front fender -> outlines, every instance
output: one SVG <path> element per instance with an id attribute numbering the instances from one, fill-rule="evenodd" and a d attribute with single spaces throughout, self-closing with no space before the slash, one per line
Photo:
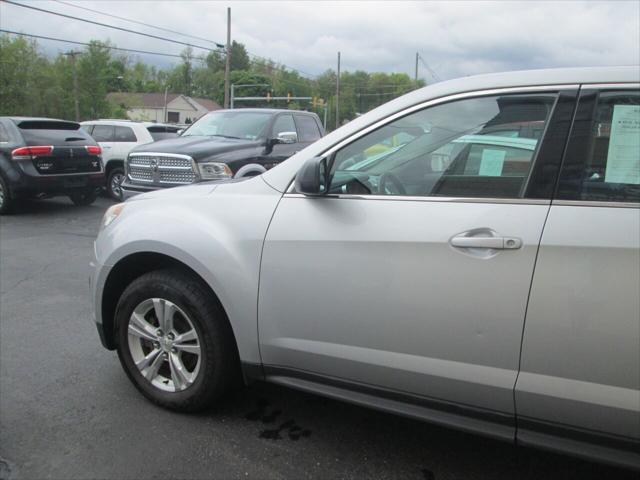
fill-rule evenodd
<path id="1" fill-rule="evenodd" d="M 202 277 L 216 294 L 227 314 L 237 341 L 241 361 L 259 362 L 257 330 L 257 309 L 258 283 L 262 246 L 268 226 L 281 195 L 258 177 L 239 183 L 221 184 L 210 195 L 196 196 L 159 195 L 151 200 L 143 200 L 127 203 L 120 217 L 96 239 L 96 261 L 108 269 L 132 254 L 147 252 L 166 255 L 188 266 Z"/>

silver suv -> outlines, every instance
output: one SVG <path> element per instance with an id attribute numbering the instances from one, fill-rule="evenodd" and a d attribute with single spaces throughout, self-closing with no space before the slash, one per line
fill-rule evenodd
<path id="1" fill-rule="evenodd" d="M 92 284 L 97 326 L 104 346 L 117 350 L 122 364 L 135 386 L 152 402 L 185 412 L 205 408 L 227 391 L 236 379 L 267 381 L 525 445 L 531 445 L 640 468 L 640 70 L 636 67 L 531 71 L 471 77 L 436 84 L 401 97 L 343 126 L 266 173 L 248 180 L 200 184 L 141 195 L 107 210 L 95 245 Z"/>

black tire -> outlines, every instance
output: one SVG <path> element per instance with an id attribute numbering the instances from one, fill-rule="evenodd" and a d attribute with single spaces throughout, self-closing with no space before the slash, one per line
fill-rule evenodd
<path id="1" fill-rule="evenodd" d="M 78 206 L 86 206 L 90 205 L 95 201 L 97 197 L 97 193 L 95 189 L 94 189 L 71 193 L 69 197 L 74 204 Z"/>
<path id="2" fill-rule="evenodd" d="M 0 174 L 0 215 L 10 214 L 14 205 L 14 201 L 11 197 L 10 191 L 3 177 Z"/>
<path id="3" fill-rule="evenodd" d="M 118 303 L 115 316 L 117 347 L 119 359 L 127 375 L 139 391 L 152 402 L 168 409 L 184 412 L 195 412 L 203 410 L 213 405 L 215 401 L 231 390 L 239 370 L 239 362 L 233 334 L 225 313 L 201 280 L 180 270 L 166 269 L 147 273 L 133 281 L 124 291 Z M 144 377 L 134 363 L 128 340 L 128 324 L 134 309 L 143 302 L 153 298 L 160 298 L 172 302 L 188 316 L 198 335 L 201 354 L 199 370 L 192 384 L 183 390 L 170 392 L 161 390 Z"/>
<path id="4" fill-rule="evenodd" d="M 124 179 L 124 169 L 117 167 L 110 171 L 107 178 L 106 188 L 107 194 L 113 199 L 117 201 L 122 201 L 123 197 L 122 190 L 120 185 Z"/>

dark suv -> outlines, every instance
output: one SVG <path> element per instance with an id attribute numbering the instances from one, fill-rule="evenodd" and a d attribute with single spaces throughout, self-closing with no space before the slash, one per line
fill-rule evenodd
<path id="1" fill-rule="evenodd" d="M 254 176 L 262 173 L 283 161 L 320 138 L 324 132 L 317 114 L 301 111 L 269 109 L 216 110 L 202 117 L 182 133 L 180 137 L 159 141 L 134 148 L 128 156 L 125 168 L 125 179 L 122 184 L 123 196 L 127 198 L 140 193 L 161 188 L 189 184 L 202 181 Z"/>
<path id="2" fill-rule="evenodd" d="M 104 184 L 104 175 L 101 160 L 101 149 L 93 139 L 81 129 L 79 123 L 43 118 L 9 117 L 0 117 L 0 214 L 8 213 L 18 199 L 33 197 L 69 196 L 76 205 L 89 205 L 96 199 L 96 189 Z"/>

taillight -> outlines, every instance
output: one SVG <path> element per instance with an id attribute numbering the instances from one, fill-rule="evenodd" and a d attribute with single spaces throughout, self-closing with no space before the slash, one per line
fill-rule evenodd
<path id="1" fill-rule="evenodd" d="M 53 146 L 31 146 L 27 147 L 22 147 L 12 150 L 12 157 L 14 160 L 27 159 L 31 159 L 37 156 L 44 156 L 51 155 L 53 150 Z"/>
<path id="2" fill-rule="evenodd" d="M 101 153 L 101 147 L 99 146 L 85 146 L 85 148 L 89 154 L 94 155 L 100 155 Z"/>

